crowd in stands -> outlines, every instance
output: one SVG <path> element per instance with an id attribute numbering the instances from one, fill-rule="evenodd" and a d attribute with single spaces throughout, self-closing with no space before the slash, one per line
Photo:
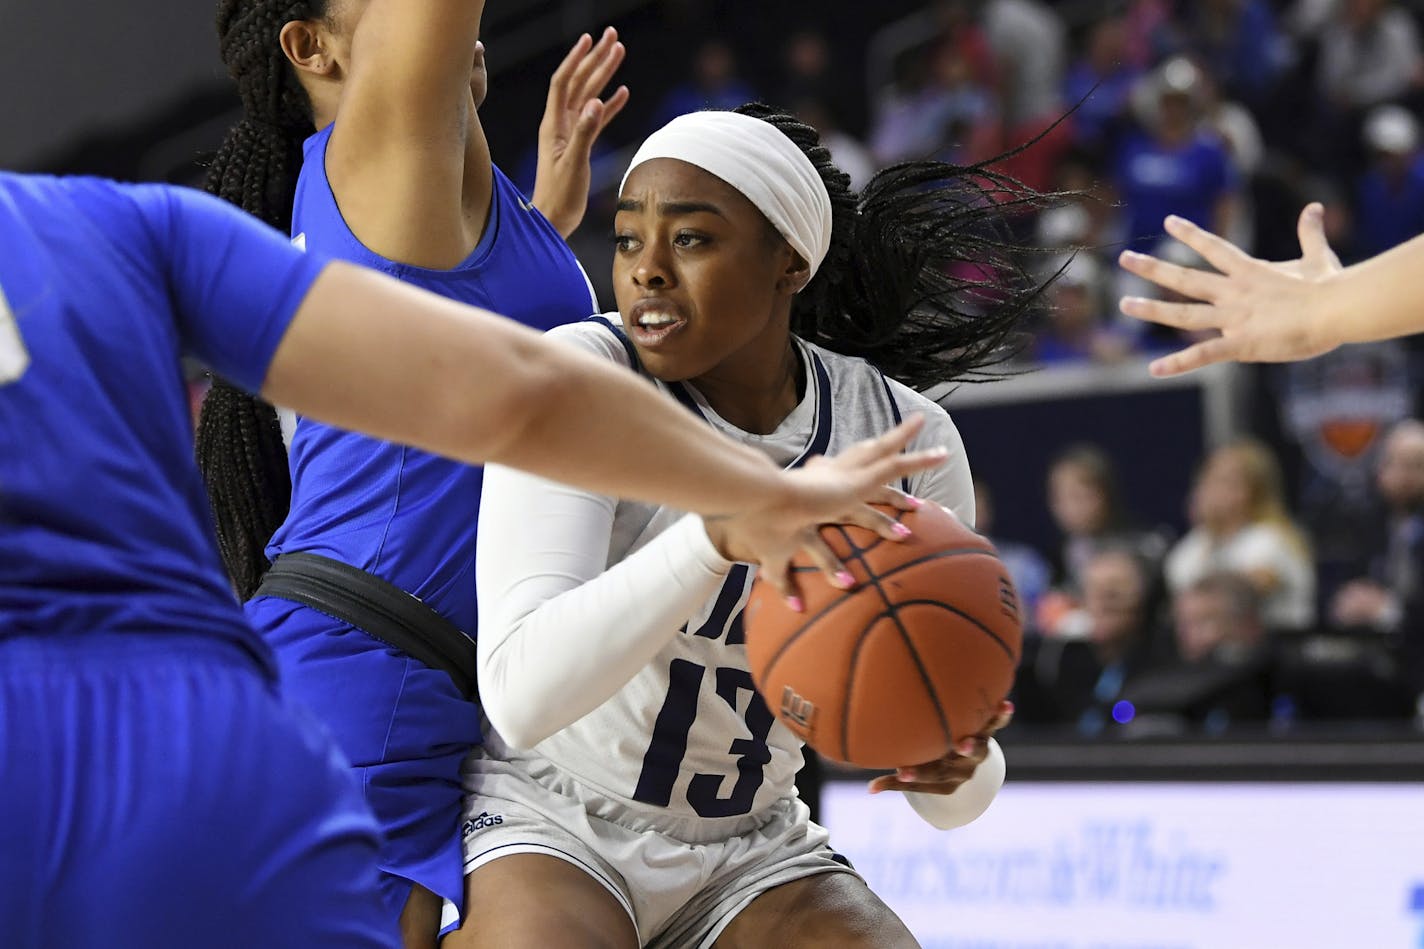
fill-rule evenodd
<path id="1" fill-rule="evenodd" d="M 1375 477 L 1379 508 L 1356 528 L 1370 539 L 1350 578 L 1329 590 L 1319 589 L 1310 538 L 1286 507 L 1277 462 L 1267 445 L 1246 438 L 1215 448 L 1201 466 L 1188 503 L 1190 529 L 1179 538 L 1163 527 L 1141 525 L 1120 508 L 1110 460 L 1091 445 L 1074 446 L 1062 454 L 1047 474 L 1047 502 L 1064 540 L 1052 561 L 1014 543 L 1001 546 L 1027 607 L 1031 626 L 1015 692 L 1019 722 L 1071 727 L 1082 734 L 1216 732 L 1237 724 L 1291 726 L 1302 720 L 1412 719 L 1424 686 L 1424 423 L 1407 418 L 1385 434 Z"/>

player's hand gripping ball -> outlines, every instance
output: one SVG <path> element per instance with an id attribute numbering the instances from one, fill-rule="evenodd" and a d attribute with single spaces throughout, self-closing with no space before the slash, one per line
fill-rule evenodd
<path id="1" fill-rule="evenodd" d="M 935 503 L 927 503 L 916 512 L 890 512 L 913 530 L 913 536 L 896 544 L 857 527 L 827 526 L 821 533 L 859 584 L 847 593 L 812 579 L 814 568 L 798 557 L 805 612 L 794 612 L 770 584 L 756 581 L 744 617 L 750 671 L 768 706 L 787 727 L 826 757 L 867 768 L 890 768 L 940 759 L 991 722 L 1010 689 L 1021 653 L 1022 629 L 1018 595 L 992 544 Z"/>

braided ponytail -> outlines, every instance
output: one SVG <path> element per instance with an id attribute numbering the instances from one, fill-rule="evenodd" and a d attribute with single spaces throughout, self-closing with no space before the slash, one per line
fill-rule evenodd
<path id="1" fill-rule="evenodd" d="M 1009 223 L 1012 213 L 1041 206 L 1050 198 L 991 168 L 1004 155 L 965 167 L 931 161 L 906 162 L 880 171 L 857 196 L 847 175 L 836 167 L 814 128 L 779 110 L 757 102 L 735 110 L 775 126 L 805 152 L 821 176 L 831 198 L 833 226 L 830 248 L 816 276 L 793 303 L 792 330 L 799 336 L 837 352 L 865 358 L 888 375 L 919 390 L 947 380 L 980 381 L 993 375 L 984 371 L 1007 360 L 1018 350 L 1020 323 L 1037 302 L 1046 285 L 1035 282 L 1018 261 Z"/>
<path id="2" fill-rule="evenodd" d="M 244 116 L 229 133 L 209 167 L 205 189 L 286 233 L 289 229 L 303 142 L 314 130 L 310 102 L 281 50 L 278 36 L 288 21 L 319 18 L 325 14 L 326 0 L 220 0 L 217 17 L 221 56 L 238 85 Z M 196 441 L 198 463 L 208 489 L 221 555 L 236 592 L 244 600 L 252 595 L 268 567 L 264 546 L 286 517 L 292 495 L 286 455 L 275 408 L 217 379 L 202 406 Z"/>

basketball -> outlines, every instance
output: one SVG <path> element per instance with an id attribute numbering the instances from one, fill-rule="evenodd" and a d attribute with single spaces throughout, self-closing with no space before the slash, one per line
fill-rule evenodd
<path id="1" fill-rule="evenodd" d="M 916 512 L 895 512 L 914 535 L 898 544 L 858 527 L 822 527 L 823 537 L 855 577 L 858 587 L 846 593 L 825 583 L 803 557 L 795 562 L 806 612 L 794 613 L 771 584 L 757 579 L 744 615 L 747 650 L 752 676 L 766 702 L 784 724 L 821 754 L 842 762 L 877 769 L 921 764 L 946 756 L 957 742 L 982 730 L 1010 690 L 1021 651 L 1021 621 L 1015 588 L 993 545 L 936 504 L 927 503 Z"/>

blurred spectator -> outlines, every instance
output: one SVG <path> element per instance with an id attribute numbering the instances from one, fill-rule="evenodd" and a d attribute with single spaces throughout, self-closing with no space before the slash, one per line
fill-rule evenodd
<path id="1" fill-rule="evenodd" d="M 1424 159 L 1420 153 L 1419 123 L 1410 112 L 1398 105 L 1384 105 L 1371 110 L 1364 123 L 1364 142 L 1371 156 L 1371 164 L 1357 183 L 1355 208 L 1354 249 L 1359 258 L 1373 256 L 1424 232 Z"/>
<path id="2" fill-rule="evenodd" d="M 1072 144 L 1071 119 L 1060 123 L 1064 110 L 1061 92 L 1067 56 L 1067 32 L 1061 17 L 1040 0 L 984 0 L 979 16 L 997 67 L 997 95 L 1003 138 L 994 151 L 1008 151 L 1033 140 L 1033 147 L 1009 156 L 1000 164 L 1005 172 L 1032 187 L 1042 189 L 1050 183 L 1058 157 Z"/>
<path id="3" fill-rule="evenodd" d="M 974 82 L 997 94 L 999 78 L 998 65 L 980 16 L 982 0 L 940 0 L 934 12 L 939 24 L 939 34 L 930 44 L 931 51 L 936 46 L 949 45 L 966 64 Z"/>
<path id="4" fill-rule="evenodd" d="M 1129 134 L 1116 154 L 1115 167 L 1118 190 L 1124 203 L 1128 246 L 1146 253 L 1163 234 L 1163 219 L 1170 214 L 1180 215 L 1217 233 L 1232 233 L 1237 204 L 1238 174 L 1219 135 L 1202 128 L 1206 95 L 1199 70 L 1189 60 L 1179 58 L 1168 61 L 1142 79 L 1136 92 L 1143 131 Z"/>
<path id="5" fill-rule="evenodd" d="M 1176 596 L 1210 573 L 1235 572 L 1247 578 L 1263 596 L 1262 615 L 1269 629 L 1300 631 L 1312 626 L 1315 616 L 1315 575 L 1307 542 L 1284 508 L 1279 467 L 1267 446 L 1247 438 L 1212 451 L 1198 476 L 1189 503 L 1189 519 L 1193 527 L 1168 553 L 1164 571 L 1170 591 Z"/>
<path id="6" fill-rule="evenodd" d="M 930 157 L 965 165 L 994 154 L 998 133 L 998 116 L 988 89 L 976 76 L 974 66 L 964 52 L 964 44 L 945 39 L 931 49 L 922 78 L 911 77 L 905 86 L 887 94 L 882 100 L 871 138 L 871 149 L 879 163 L 886 166 L 900 161 Z"/>
<path id="7" fill-rule="evenodd" d="M 1072 120 L 1075 139 L 1079 146 L 1096 154 L 1102 154 L 1111 148 L 1128 120 L 1131 92 L 1142 71 L 1127 59 L 1127 27 L 1125 19 L 1119 16 L 1108 16 L 1094 23 L 1088 34 L 1084 52 L 1070 67 L 1065 78 L 1063 90 L 1064 106 L 1075 109 Z"/>
<path id="8" fill-rule="evenodd" d="M 1102 170 L 1101 163 L 1085 150 L 1071 149 L 1060 158 L 1052 188 L 1064 197 L 1043 211 L 1039 216 L 1036 239 L 1038 246 L 1090 253 L 1103 265 L 1104 259 L 1099 255 L 1106 251 L 1116 251 L 1113 246 L 1119 227 L 1116 200 Z"/>
<path id="9" fill-rule="evenodd" d="M 1009 130 L 1020 130 L 1057 117 L 1061 110 L 1060 90 L 1066 61 L 1066 31 L 1062 18 L 1040 0 L 984 0 L 980 19 L 997 68 L 1001 116 Z"/>
<path id="10" fill-rule="evenodd" d="M 1119 498 L 1114 469 L 1108 457 L 1095 446 L 1081 444 L 1068 447 L 1055 458 L 1048 471 L 1047 485 L 1050 514 L 1064 537 L 1056 576 L 1057 590 L 1041 599 L 1037 625 L 1045 635 L 1073 637 L 1083 634 L 1083 618 L 1078 609 L 1084 591 L 1086 566 L 1097 554 L 1107 549 L 1128 549 L 1155 571 L 1168 543 L 1161 532 L 1138 530 L 1124 511 Z"/>
<path id="11" fill-rule="evenodd" d="M 1187 725 L 1201 725 L 1213 733 L 1236 721 L 1263 721 L 1269 716 L 1271 699 L 1269 651 L 1260 612 L 1259 596 L 1248 581 L 1235 574 L 1213 574 L 1199 580 L 1176 596 L 1171 607 L 1177 660 L 1147 670 L 1126 684 L 1121 699 L 1131 705 L 1135 731 L 1153 730 L 1164 727 L 1177 732 Z"/>
<path id="12" fill-rule="evenodd" d="M 998 538 L 993 534 L 994 510 L 992 496 L 986 484 L 976 477 L 974 484 L 976 519 L 975 529 L 993 542 L 999 557 L 1008 570 L 1017 591 L 1027 632 L 1034 632 L 1033 621 L 1039 600 L 1048 589 L 1051 578 L 1051 569 L 1043 556 L 1029 545 Z"/>
<path id="13" fill-rule="evenodd" d="M 1153 633 L 1153 575 L 1141 559 L 1126 549 L 1108 548 L 1097 552 L 1083 568 L 1083 613 L 1086 629 L 1083 638 L 1069 639 L 1042 637 L 1027 642 L 1015 689 L 1016 721 L 1071 724 L 1086 735 L 1100 733 L 1121 710 L 1116 707 L 1125 683 L 1145 667 Z"/>
<path id="14" fill-rule="evenodd" d="M 807 99 L 803 100 L 792 100 L 794 113 L 805 122 L 819 131 L 822 144 L 828 149 L 835 164 L 850 177 L 853 190 L 860 191 L 874 175 L 877 169 L 874 158 L 869 149 L 861 142 L 841 129 L 832 111 L 821 100 Z"/>
<path id="15" fill-rule="evenodd" d="M 1377 474 L 1378 491 L 1387 508 L 1386 547 L 1372 563 L 1369 577 L 1353 579 L 1336 593 L 1330 605 L 1330 619 L 1338 629 L 1371 628 L 1381 631 L 1391 631 L 1398 628 L 1405 600 L 1424 590 L 1424 423 L 1411 418 L 1396 425 L 1387 437 Z"/>
<path id="16" fill-rule="evenodd" d="M 1061 263 L 1062 269 L 1049 287 L 1044 326 L 1035 336 L 1032 353 L 1037 362 L 1048 364 L 1078 362 L 1117 363 L 1131 354 L 1133 347 L 1131 337 L 1106 323 L 1104 317 L 1107 307 L 1107 279 L 1098 263 L 1089 253 L 1075 253 Z"/>
<path id="17" fill-rule="evenodd" d="M 1416 26 L 1409 14 L 1390 0 L 1342 0 L 1334 16 L 1323 32 L 1317 79 L 1320 90 L 1327 102 L 1342 110 L 1362 109 L 1401 97 L 1419 85 L 1424 67 Z"/>
<path id="18" fill-rule="evenodd" d="M 863 115 L 850 113 L 851 103 L 857 101 L 861 86 L 847 69 L 836 67 L 830 46 L 825 36 L 816 30 L 802 29 L 792 35 L 784 48 L 782 87 L 776 104 L 785 107 L 807 102 L 817 102 L 830 113 L 836 127 L 862 127 L 854 120 L 863 119 Z"/>
<path id="19" fill-rule="evenodd" d="M 1201 72 L 1203 125 L 1216 134 L 1225 147 L 1232 166 L 1243 184 L 1236 192 L 1229 230 L 1223 235 L 1239 247 L 1252 252 L 1255 244 L 1255 219 L 1250 183 L 1261 167 L 1265 157 L 1265 145 L 1260 127 L 1251 111 L 1241 103 L 1222 97 L 1220 85 L 1211 73 Z"/>
<path id="20" fill-rule="evenodd" d="M 1303 41 L 1318 40 L 1329 25 L 1341 0 L 1292 0 L 1283 16 L 1283 23 L 1291 35 Z"/>
<path id="21" fill-rule="evenodd" d="M 1191 664 L 1213 661 L 1236 664 L 1260 650 L 1265 638 L 1265 629 L 1261 615 L 1259 594 L 1249 581 L 1237 574 L 1221 573 L 1205 576 L 1176 595 L 1172 605 L 1174 639 L 1179 660 Z"/>
<path id="22" fill-rule="evenodd" d="M 705 109 L 731 109 L 757 99 L 758 95 L 749 84 L 738 76 L 737 63 L 731 47 L 721 40 L 713 38 L 704 42 L 693 57 L 693 79 L 676 86 L 664 97 L 655 113 L 654 128 L 659 128 L 677 116 Z"/>
<path id="23" fill-rule="evenodd" d="M 1127 33 L 1127 56 L 1130 63 L 1140 69 L 1147 69 L 1162 59 L 1167 45 L 1166 35 L 1171 25 L 1172 10 L 1168 0 L 1128 0 L 1126 6 L 1125 21 Z"/>
<path id="24" fill-rule="evenodd" d="M 1179 4 L 1182 40 L 1186 49 L 1224 89 L 1227 95 L 1254 105 L 1263 103 L 1283 63 L 1282 42 L 1270 5 L 1264 0 L 1192 0 Z"/>

